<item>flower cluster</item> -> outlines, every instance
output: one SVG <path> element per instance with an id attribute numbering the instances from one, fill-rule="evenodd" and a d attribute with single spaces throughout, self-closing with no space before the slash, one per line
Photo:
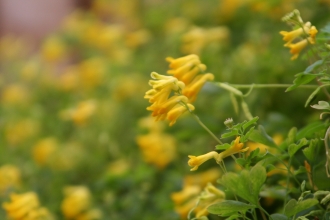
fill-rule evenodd
<path id="1" fill-rule="evenodd" d="M 284 46 L 290 48 L 290 52 L 293 56 L 292 55 L 291 60 L 297 59 L 297 58 L 302 50 L 309 44 L 315 44 L 315 38 L 318 31 L 315 26 L 312 26 L 310 22 L 306 22 L 305 24 L 302 24 L 300 28 L 294 30 L 289 32 L 285 31 L 280 31 L 280 33 L 283 37 L 283 39 L 286 43 L 285 42 Z M 303 39 L 302 38 L 297 42 L 293 42 L 297 39 L 302 37 Z"/>
<path id="2" fill-rule="evenodd" d="M 27 219 L 32 220 L 44 219 L 45 220 L 52 220 L 53 218 L 46 208 L 40 207 L 38 196 L 33 192 L 26 192 L 28 193 L 18 194 L 11 194 L 10 196 L 11 202 L 9 203 L 3 203 L 3 207 L 6 211 L 9 218 L 15 220 Z"/>
<path id="3" fill-rule="evenodd" d="M 206 70 L 206 65 L 202 64 L 198 56 L 194 54 L 193 54 L 175 59 L 171 57 L 167 57 L 166 60 L 170 63 L 169 66 L 170 70 L 167 71 L 167 73 L 172 75 L 179 80 L 183 82 L 185 86 L 182 91 L 182 94 L 188 98 L 190 103 L 194 102 L 199 92 L 203 86 L 207 81 L 211 81 L 214 79 L 214 75 L 210 73 L 202 74 L 198 74 Z"/>
<path id="4" fill-rule="evenodd" d="M 149 81 L 149 85 L 153 87 L 152 89 L 147 91 L 144 98 L 149 99 L 149 102 L 153 104 L 146 109 L 153 112 L 152 116 L 156 117 L 156 121 L 168 119 L 170 122 L 170 126 L 174 124 L 179 116 L 180 116 L 186 111 L 188 106 L 190 111 L 194 110 L 194 106 L 188 103 L 188 98 L 181 94 L 181 90 L 185 87 L 185 84 L 173 76 L 169 76 L 161 75 L 153 71 L 150 76 L 154 79 Z M 174 95 L 170 97 L 170 96 L 173 91 Z"/>
<path id="5" fill-rule="evenodd" d="M 224 151 L 220 153 L 215 152 L 217 151 L 212 151 L 206 154 L 198 156 L 194 156 L 190 155 L 188 157 L 190 158 L 188 162 L 188 165 L 193 168 L 191 168 L 191 171 L 193 171 L 197 170 L 199 166 L 208 160 L 212 159 L 212 158 L 216 160 L 217 163 L 219 163 L 225 158 L 234 154 L 238 153 L 245 152 L 249 149 L 248 147 L 244 148 L 243 149 L 244 145 L 243 143 L 240 143 L 240 136 L 238 136 L 233 142 L 231 146 L 229 148 Z"/>

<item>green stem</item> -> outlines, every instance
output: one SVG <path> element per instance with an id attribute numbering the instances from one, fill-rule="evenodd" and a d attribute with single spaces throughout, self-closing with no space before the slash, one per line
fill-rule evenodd
<path id="1" fill-rule="evenodd" d="M 262 214 L 265 214 L 269 217 L 269 220 L 273 220 L 273 219 L 265 209 L 264 210 L 260 204 L 259 202 L 258 207 L 262 212 Z M 264 216 L 265 215 L 263 215 L 263 216 Z"/>
<path id="2" fill-rule="evenodd" d="M 220 139 L 216 137 L 216 135 L 211 132 L 204 123 L 200 120 L 198 116 L 191 112 L 192 115 L 197 122 L 211 135 L 219 144 L 223 144 L 220 140 Z"/>
<path id="3" fill-rule="evenodd" d="M 289 88 L 287 87 L 292 86 L 292 84 L 254 84 L 249 85 L 243 84 L 229 84 L 232 86 L 239 89 L 249 89 L 253 85 L 253 88 Z M 297 88 L 303 88 L 314 89 L 318 87 L 320 85 L 301 85 Z M 216 82 L 215 84 L 217 84 Z"/>

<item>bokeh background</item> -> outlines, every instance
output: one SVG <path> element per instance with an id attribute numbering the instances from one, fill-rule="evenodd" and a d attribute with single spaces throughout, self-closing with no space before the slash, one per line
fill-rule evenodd
<path id="1" fill-rule="evenodd" d="M 72 186 L 83 191 L 76 201 L 89 201 L 76 212 L 92 210 L 94 214 L 84 219 L 125 219 L 182 219 L 187 211 L 177 207 L 172 195 L 190 182 L 204 186 L 206 179 L 215 182 L 219 174 L 213 168 L 217 165 L 210 163 L 191 173 L 187 164 L 187 154 L 198 155 L 214 149 L 215 141 L 189 116 L 181 118 L 171 128 L 165 123 L 154 123 L 146 109 L 149 104 L 142 96 L 149 89 L 148 82 L 152 70 L 165 75 L 168 68 L 165 58 L 170 56 L 175 58 L 190 54 L 197 54 L 217 81 L 239 84 L 264 83 L 292 83 L 295 74 L 304 70 L 308 65 L 304 59 L 291 61 L 288 49 L 284 47 L 279 31 L 291 29 L 280 19 L 287 13 L 298 8 L 304 21 L 310 21 L 320 30 L 330 19 L 330 0 L 210 0 L 206 1 L 192 0 L 89 0 L 79 1 L 33 0 L 29 1 L 11 0 L 0 0 L 0 202 L 8 202 L 10 194 L 32 192 L 37 194 L 41 205 L 49 210 L 55 219 L 83 219 L 73 216 L 69 218 L 65 207 L 72 203 L 65 202 Z M 247 101 L 253 116 L 259 116 L 259 121 L 271 135 L 278 134 L 285 136 L 292 126 L 300 127 L 319 118 L 310 108 L 303 108 L 306 99 L 311 91 L 298 89 L 286 94 L 283 89 L 259 89 L 252 92 Z M 224 119 L 232 117 L 236 123 L 244 120 L 244 114 L 235 112 L 228 93 L 209 82 L 195 101 L 196 113 L 211 130 L 218 135 L 225 130 Z M 6 211 L 0 208 L 1 219 L 5 219 Z"/>

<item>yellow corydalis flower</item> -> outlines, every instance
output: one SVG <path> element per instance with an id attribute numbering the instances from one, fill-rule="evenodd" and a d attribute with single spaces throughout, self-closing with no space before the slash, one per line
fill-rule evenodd
<path id="1" fill-rule="evenodd" d="M 190 158 L 188 162 L 188 165 L 193 168 L 191 168 L 190 171 L 194 171 L 198 169 L 199 166 L 208 160 L 212 159 L 212 158 L 216 159 L 218 157 L 218 153 L 214 151 L 212 151 L 208 153 L 203 155 L 198 156 L 194 156 L 190 155 L 188 157 Z"/>
<path id="2" fill-rule="evenodd" d="M 171 127 L 176 121 L 183 113 L 189 109 L 190 111 L 194 110 L 194 106 L 188 103 L 188 98 L 180 93 L 185 86 L 184 83 L 180 81 L 176 78 L 172 76 L 161 75 L 155 72 L 150 73 L 153 80 L 149 80 L 149 85 L 152 86 L 152 89 L 147 91 L 144 97 L 145 99 L 149 99 L 149 102 L 153 104 L 146 109 L 152 112 L 152 116 L 157 118 L 155 120 L 162 120 L 169 119 Z M 174 91 L 174 94 L 171 98 L 170 96 Z"/>
<path id="3" fill-rule="evenodd" d="M 302 50 L 309 44 L 315 44 L 315 38 L 318 31 L 315 26 L 312 26 L 310 22 L 306 22 L 304 25 L 300 20 L 302 27 L 299 28 L 291 31 L 290 32 L 286 31 L 280 31 L 279 33 L 283 36 L 283 40 L 287 43 L 284 44 L 285 47 L 289 47 L 290 48 L 290 52 L 293 56 L 292 55 L 291 60 L 297 59 L 297 58 Z M 297 40 L 298 38 L 298 42 L 292 43 Z"/>
<path id="4" fill-rule="evenodd" d="M 9 203 L 3 203 L 3 207 L 6 211 L 9 218 L 14 220 L 27 219 L 42 219 L 49 220 L 53 219 L 53 218 L 48 211 L 48 210 L 42 207 L 39 207 L 39 203 L 38 196 L 33 192 L 26 192 L 28 193 L 18 194 L 11 194 L 10 196 L 11 202 Z"/>
<path id="5" fill-rule="evenodd" d="M 231 147 L 224 151 L 220 153 L 219 154 L 216 158 L 217 161 L 220 161 L 227 157 L 237 153 L 244 152 L 245 152 L 249 149 L 248 147 L 243 149 L 244 145 L 244 144 L 239 142 L 240 140 L 240 136 L 237 136 L 235 140 Z"/>
<path id="6" fill-rule="evenodd" d="M 170 70 L 167 71 L 167 73 L 172 75 L 179 80 L 185 83 L 186 87 L 182 89 L 182 94 L 188 97 L 190 103 L 194 102 L 199 92 L 203 86 L 207 81 L 211 81 L 214 79 L 214 75 L 210 73 L 204 74 L 199 74 L 206 70 L 206 65 L 202 64 L 198 56 L 194 54 L 191 54 L 186 56 L 175 59 L 171 57 L 167 57 L 166 60 L 170 63 L 169 66 Z"/>

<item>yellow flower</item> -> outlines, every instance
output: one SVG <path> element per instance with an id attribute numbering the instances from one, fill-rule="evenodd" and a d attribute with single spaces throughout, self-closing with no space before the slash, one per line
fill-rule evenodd
<path id="1" fill-rule="evenodd" d="M 307 22 L 304 26 L 303 28 L 299 28 L 295 30 L 289 32 L 285 31 L 280 31 L 280 33 L 283 37 L 283 40 L 287 42 L 286 43 L 285 46 L 289 45 L 291 42 L 305 33 L 308 34 L 311 28 L 311 23 L 309 22 Z M 313 27 L 315 28 L 314 25 Z"/>
<path id="2" fill-rule="evenodd" d="M 214 75 L 210 73 L 206 73 L 208 74 L 199 75 L 187 86 L 184 88 L 183 93 L 184 95 L 188 97 L 189 101 L 190 102 L 194 102 L 199 92 L 203 86 L 207 81 L 211 81 L 214 79 Z"/>
<path id="3" fill-rule="evenodd" d="M 49 62 L 56 62 L 63 58 L 64 53 L 65 55 L 66 46 L 58 36 L 51 36 L 43 43 L 42 48 L 42 54 L 45 60 Z"/>
<path id="4" fill-rule="evenodd" d="M 221 174 L 218 168 L 213 168 L 209 169 L 200 173 L 192 174 L 184 176 L 183 182 L 184 186 L 189 185 L 197 185 L 201 187 L 205 187 L 208 182 L 214 183 L 220 176 Z"/>
<path id="5" fill-rule="evenodd" d="M 188 186 L 184 186 L 184 187 L 181 191 L 177 192 L 171 194 L 171 198 L 176 205 L 178 205 L 182 204 L 193 197 L 197 195 L 201 192 L 201 187 L 200 187 L 197 185 L 186 185 Z"/>
<path id="6" fill-rule="evenodd" d="M 4 194 L 5 193 L 12 188 L 15 188 L 19 186 L 21 181 L 21 172 L 16 166 L 10 165 L 4 165 L 0 167 L 0 195 Z"/>
<path id="7" fill-rule="evenodd" d="M 243 149 L 244 144 L 239 142 L 240 140 L 240 136 L 238 136 L 235 140 L 232 146 L 226 150 L 220 153 L 216 158 L 217 161 L 220 161 L 227 157 L 237 153 L 244 152 L 248 150 L 249 149 L 248 147 Z"/>
<path id="8" fill-rule="evenodd" d="M 308 39 L 303 39 L 305 40 L 302 40 L 297 43 L 293 44 L 289 44 L 288 47 L 290 48 L 290 52 L 293 56 L 292 55 L 291 60 L 293 60 L 297 59 L 300 53 L 308 44 Z M 312 42 L 311 40 L 310 43 Z M 309 39 L 311 39 L 310 37 Z"/>
<path id="9" fill-rule="evenodd" d="M 167 113 L 167 118 L 170 122 L 169 126 L 170 125 L 171 126 L 175 123 L 178 118 L 188 110 L 185 106 L 178 105 L 174 107 Z M 188 107 L 190 111 L 192 111 L 196 108 L 193 105 L 189 104 L 187 104 Z"/>
<path id="10" fill-rule="evenodd" d="M 202 155 L 196 157 L 196 156 L 189 155 L 188 157 L 190 158 L 188 162 L 188 164 L 190 167 L 194 167 L 189 171 L 194 171 L 198 169 L 199 166 L 208 160 L 214 158 L 214 159 L 218 157 L 218 153 L 214 151 L 212 151 L 206 154 Z"/>
<path id="11" fill-rule="evenodd" d="M 77 125 L 85 125 L 90 117 L 95 113 L 97 107 L 95 101 L 93 100 L 85 100 L 87 101 L 83 101 L 79 102 L 77 106 L 73 108 L 67 109 L 60 112 L 59 116 L 64 120 L 71 120 Z"/>
<path id="12" fill-rule="evenodd" d="M 171 136 L 167 134 L 158 132 L 156 131 L 157 132 L 152 132 L 148 134 L 139 136 L 137 137 L 136 141 L 142 152 L 143 158 L 147 163 L 149 163 L 153 164 L 160 169 L 164 168 L 175 158 L 176 154 L 176 146 L 175 139 Z"/>
<path id="13" fill-rule="evenodd" d="M 37 134 L 39 130 L 40 125 L 38 121 L 31 119 L 24 119 L 17 122 L 11 122 L 6 125 L 5 130 L 5 135 L 7 140 L 9 144 L 13 145 L 17 145 L 22 143 L 31 137 Z"/>
<path id="14" fill-rule="evenodd" d="M 5 87 L 2 92 L 1 98 L 1 102 L 6 105 L 27 104 L 29 101 L 30 97 L 28 88 L 20 84 L 12 84 Z"/>
<path id="15" fill-rule="evenodd" d="M 34 146 L 33 149 L 33 157 L 36 162 L 40 165 L 45 165 L 49 162 L 49 158 L 53 155 L 53 153 L 57 150 L 58 146 L 57 142 L 55 138 L 50 137 L 38 141 Z"/>
<path id="16" fill-rule="evenodd" d="M 176 69 L 182 66 L 188 62 L 194 61 L 198 61 L 199 59 L 199 57 L 198 56 L 194 54 L 191 54 L 189 55 L 175 59 L 171 57 L 167 57 L 166 60 L 166 61 L 170 62 L 169 68 L 170 67 L 172 69 Z"/>
<path id="17" fill-rule="evenodd" d="M 50 214 L 46 208 L 40 207 L 39 202 L 37 195 L 33 192 L 26 192 L 28 193 L 18 194 L 11 194 L 10 196 L 11 202 L 9 203 L 3 203 L 3 207 L 6 211 L 9 218 L 14 220 L 29 219 L 41 219 L 50 220 L 54 218 L 50 215 Z"/>
<path id="18" fill-rule="evenodd" d="M 88 210 L 91 204 L 90 205 L 91 195 L 89 189 L 83 186 L 69 186 L 71 187 L 66 187 L 64 190 L 65 199 L 62 201 L 61 208 L 63 215 L 67 218 L 74 218 L 81 214 L 82 213 Z"/>

